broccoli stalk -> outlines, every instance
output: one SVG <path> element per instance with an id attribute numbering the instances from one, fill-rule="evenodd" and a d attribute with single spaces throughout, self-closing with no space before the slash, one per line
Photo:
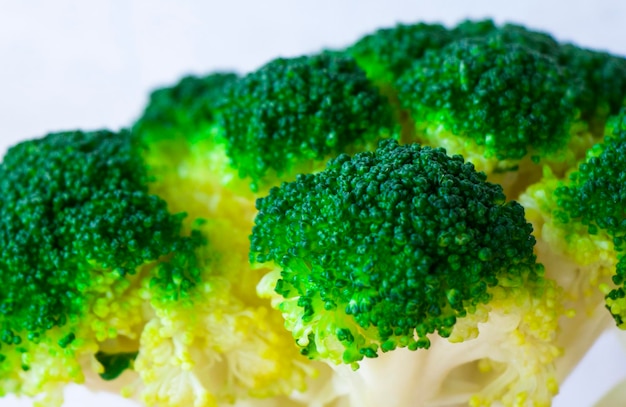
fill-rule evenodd
<path id="1" fill-rule="evenodd" d="M 397 405 L 437 403 L 450 399 L 479 406 L 499 401 L 512 406 L 527 400 L 546 406 L 558 389 L 553 362 L 560 352 L 554 340 L 560 313 L 559 291 L 553 281 L 543 278 L 543 267 L 535 262 L 530 224 L 525 221 L 522 207 L 513 201 L 507 203 L 500 187 L 486 182 L 485 177 L 459 156 L 448 157 L 444 150 L 414 145 L 399 146 L 394 140 L 385 140 L 374 153 L 342 155 L 331 161 L 323 172 L 299 176 L 296 181 L 271 190 L 268 196 L 257 201 L 258 213 L 251 238 L 251 261 L 274 268 L 259 284 L 259 295 L 272 298 L 274 307 L 282 312 L 286 328 L 291 331 L 304 356 L 337 365 L 346 364 L 362 373 L 348 380 L 361 382 L 363 393 L 350 391 L 346 396 L 353 405 Z M 413 390 L 401 392 L 397 399 L 392 398 L 398 375 Z M 444 358 L 425 372 L 418 359 Z M 379 356 L 381 352 L 394 354 L 396 347 L 415 351 L 415 359 L 401 350 L 401 356 Z M 398 367 L 392 380 L 388 375 L 387 363 Z M 448 389 L 449 380 L 464 383 Z"/>

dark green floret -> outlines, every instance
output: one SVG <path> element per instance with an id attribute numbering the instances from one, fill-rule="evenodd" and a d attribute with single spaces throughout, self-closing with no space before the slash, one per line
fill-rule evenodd
<path id="1" fill-rule="evenodd" d="M 521 159 L 529 152 L 541 156 L 555 151 L 564 146 L 569 139 L 569 125 L 576 116 L 573 101 L 575 92 L 568 77 L 555 60 L 521 45 L 508 43 L 487 38 L 457 41 L 436 52 L 427 52 L 424 58 L 417 62 L 397 83 L 399 98 L 404 108 L 410 110 L 416 125 L 427 124 L 431 127 L 439 126 L 453 134 L 473 141 L 484 148 L 484 157 L 494 157 L 498 159 Z"/>
<path id="2" fill-rule="evenodd" d="M 142 116 L 135 126 L 134 130 L 147 140 L 157 141 L 178 138 L 192 139 L 201 136 L 215 121 L 216 108 L 220 103 L 224 93 L 224 88 L 237 79 L 237 75 L 233 73 L 213 73 L 205 76 L 187 76 L 181 79 L 175 86 L 158 89 L 152 92 L 147 106 Z"/>
<path id="3" fill-rule="evenodd" d="M 559 187 L 555 190 L 558 206 L 558 210 L 555 216 L 562 222 L 579 222 L 588 227 L 589 233 L 595 235 L 601 230 L 606 232 L 613 241 L 619 260 L 613 282 L 618 288 L 613 289 L 607 296 L 614 299 L 626 297 L 626 216 L 624 209 L 626 202 L 626 108 L 621 114 L 611 120 L 610 126 L 613 130 L 613 134 L 607 135 L 603 143 L 596 145 L 588 155 L 587 160 L 580 165 L 577 171 L 570 176 L 570 183 Z M 619 326 L 626 322 L 626 310 L 613 314 Z"/>
<path id="4" fill-rule="evenodd" d="M 536 269 L 531 225 L 525 221 L 523 208 L 516 202 L 507 202 L 500 186 L 486 182 L 484 173 L 476 172 L 472 164 L 464 162 L 461 156 L 447 156 L 445 150 L 411 144 L 400 146 L 395 140 L 384 140 L 375 152 L 358 153 L 352 158 L 344 154 L 331 161 L 324 172 L 299 176 L 296 181 L 271 190 L 269 196 L 256 201 L 259 211 L 251 238 L 251 261 L 260 263 L 273 262 L 282 270 L 275 291 L 287 300 L 297 298 L 303 324 L 315 322 L 322 325 L 316 332 L 329 336 L 333 332 L 345 347 L 344 362 L 351 363 L 364 357 L 375 357 L 378 349 L 388 351 L 398 347 L 420 348 L 429 346 L 427 335 L 435 332 L 444 337 L 449 336 L 457 319 L 472 311 L 476 305 L 490 302 L 489 288 L 501 284 L 522 284 L 526 278 L 537 279 L 541 272 Z M 304 353 L 314 358 L 317 353 L 315 337 L 311 339 Z M 366 335 L 367 340 L 355 339 Z"/>
<path id="5" fill-rule="evenodd" d="M 298 166 L 304 162 L 325 160 L 342 152 L 362 149 L 382 136 L 388 136 L 392 125 L 391 110 L 387 101 L 367 79 L 365 74 L 351 57 L 337 53 L 325 53 L 317 55 L 275 60 L 230 85 L 221 116 L 227 154 L 240 176 L 251 178 L 253 189 L 262 184 L 265 176 L 298 173 Z"/>
<path id="6" fill-rule="evenodd" d="M 164 201 L 148 192 L 148 179 L 141 156 L 141 148 L 125 130 L 117 134 L 106 131 L 84 133 L 76 131 L 51 134 L 41 139 L 24 142 L 11 148 L 0 166 L 0 242 L 3 249 L 0 255 L 0 273 L 2 284 L 0 291 L 0 328 L 3 342 L 16 344 L 25 339 L 36 341 L 48 330 L 84 315 L 89 290 L 99 274 L 115 275 L 120 279 L 129 274 L 133 274 L 138 266 L 172 254 L 171 262 L 163 264 L 154 278 L 153 285 L 156 295 L 165 298 L 176 298 L 186 292 L 196 281 L 194 249 L 203 242 L 200 236 L 180 237 L 183 214 L 171 215 Z M 58 342 L 61 347 L 68 346 L 75 338 L 71 332 Z"/>
<path id="7" fill-rule="evenodd" d="M 583 83 L 585 92 L 577 102 L 585 119 L 591 120 L 595 118 L 600 121 L 600 127 L 604 126 L 604 121 L 608 115 L 617 115 L 626 104 L 626 58 L 609 54 L 605 52 L 583 49 L 571 44 L 561 46 L 559 58 L 560 63 L 567 67 Z"/>
<path id="8" fill-rule="evenodd" d="M 364 37 L 349 48 L 348 52 L 355 57 L 358 63 L 366 72 L 369 78 L 379 85 L 391 84 L 401 76 L 416 60 L 421 58 L 427 50 L 441 48 L 453 40 L 453 37 L 446 28 L 439 24 L 418 23 L 409 25 L 399 24 L 394 27 L 381 29 Z"/>

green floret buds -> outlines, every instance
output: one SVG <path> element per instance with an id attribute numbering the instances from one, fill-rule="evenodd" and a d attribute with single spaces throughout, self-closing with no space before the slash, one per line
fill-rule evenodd
<path id="1" fill-rule="evenodd" d="M 415 61 L 423 56 L 427 50 L 441 48 L 453 40 L 453 36 L 446 28 L 439 24 L 431 24 L 419 23 L 411 25 L 399 24 L 392 28 L 381 29 L 364 37 L 348 49 L 349 53 L 354 56 L 358 63 L 365 71 L 370 79 L 380 85 L 391 84 L 401 76 L 403 72 L 410 68 Z"/>
<path id="2" fill-rule="evenodd" d="M 521 45 L 508 43 L 497 39 L 482 38 L 455 42 L 437 52 L 429 52 L 398 80 L 397 88 L 402 106 L 410 110 L 417 127 L 418 137 L 421 132 L 426 139 L 439 137 L 429 133 L 446 131 L 476 145 L 475 150 L 483 150 L 484 157 L 494 157 L 499 160 L 518 160 L 530 153 L 538 157 L 554 152 L 563 147 L 569 139 L 569 124 L 577 116 L 573 104 L 574 93 L 567 76 L 555 60 Z"/>
<path id="3" fill-rule="evenodd" d="M 586 119 L 599 121 L 598 125 L 600 133 L 608 115 L 616 115 L 626 103 L 626 58 L 609 54 L 604 52 L 583 49 L 571 44 L 566 44 L 561 47 L 559 55 L 559 62 L 568 68 L 584 85 L 584 91 L 577 100 L 577 104 Z"/>
<path id="4" fill-rule="evenodd" d="M 353 157 L 342 155 L 330 161 L 325 171 L 316 174 L 300 175 L 296 181 L 271 190 L 268 197 L 257 200 L 258 214 L 251 238 L 251 260 L 258 263 L 274 262 L 276 270 L 265 283 L 276 282 L 275 287 L 261 287 L 260 291 L 274 289 L 282 298 L 278 305 L 304 354 L 312 358 L 328 358 L 335 362 L 352 363 L 398 347 L 425 348 L 429 346 L 428 334 L 436 333 L 448 338 L 458 319 L 473 312 L 479 304 L 490 303 L 490 287 L 524 285 L 523 281 L 540 279 L 542 269 L 535 265 L 533 229 L 525 220 L 523 208 L 515 202 L 506 202 L 501 187 L 486 182 L 484 174 L 477 172 L 459 156 L 447 156 L 445 151 L 415 144 L 400 146 L 393 140 L 384 140 L 376 151 L 357 154 Z"/>
<path id="5" fill-rule="evenodd" d="M 292 179 L 312 162 L 319 163 L 342 152 L 362 150 L 380 138 L 389 136 L 393 125 L 391 110 L 386 99 L 367 79 L 365 74 L 350 56 L 328 52 L 317 55 L 275 60 L 235 82 L 228 89 L 226 98 L 220 114 L 226 153 L 241 177 L 250 177 L 253 189 L 268 183 L 267 179 L 276 176 Z"/>
<path id="6" fill-rule="evenodd" d="M 2 276 L 0 324 L 4 343 L 17 344 L 25 340 L 37 341 L 53 327 L 60 327 L 83 316 L 98 287 L 93 288 L 105 276 L 124 280 L 125 276 L 134 274 L 137 267 L 174 253 L 169 263 L 165 263 L 154 276 L 153 287 L 165 298 L 176 298 L 186 292 L 197 280 L 193 266 L 195 249 L 202 241 L 201 236 L 181 237 L 180 232 L 183 214 L 171 215 L 164 201 L 148 192 L 148 180 L 139 148 L 128 131 L 117 134 L 106 131 L 88 133 L 72 132 L 51 134 L 42 139 L 25 142 L 10 149 L 0 167 L 0 192 L 3 198 L 0 204 L 0 272 Z M 59 341 L 59 346 L 64 347 L 74 340 L 73 331 Z"/>
<path id="7" fill-rule="evenodd" d="M 224 88 L 237 79 L 237 74 L 225 72 L 216 72 L 202 77 L 194 76 L 187 76 L 181 79 L 175 86 L 158 89 L 151 93 L 149 102 L 141 118 L 134 126 L 134 131 L 142 135 L 145 140 L 155 141 L 171 139 L 182 139 L 192 140 L 206 133 L 207 129 L 215 124 L 217 107 L 221 102 L 223 95 Z"/>
<path id="8" fill-rule="evenodd" d="M 603 143 L 595 145 L 588 153 L 587 159 L 580 165 L 577 171 L 570 175 L 570 180 L 568 184 L 557 187 L 554 193 L 559 207 L 554 216 L 562 223 L 575 222 L 586 226 L 589 235 L 596 235 L 601 231 L 605 232 L 612 241 L 618 260 L 615 274 L 612 279 L 617 288 L 607 289 L 607 306 L 619 326 L 623 328 L 626 321 L 626 262 L 624 254 L 626 250 L 626 217 L 623 209 L 626 202 L 626 170 L 626 109 L 619 116 L 611 119 L 608 127 L 614 132 L 606 136 Z"/>

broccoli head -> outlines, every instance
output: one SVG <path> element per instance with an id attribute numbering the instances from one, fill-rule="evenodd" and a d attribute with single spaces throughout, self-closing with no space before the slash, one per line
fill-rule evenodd
<path id="1" fill-rule="evenodd" d="M 148 104 L 139 120 L 134 127 L 134 131 L 142 134 L 142 139 L 152 141 L 176 138 L 185 138 L 192 141 L 206 136 L 206 132 L 216 121 L 216 108 L 221 102 L 224 88 L 237 79 L 237 74 L 228 72 L 217 72 L 202 77 L 194 76 L 186 76 L 173 86 L 157 89 L 151 93 Z"/>
<path id="2" fill-rule="evenodd" d="M 534 261 L 532 227 L 525 221 L 523 208 L 515 202 L 506 202 L 501 187 L 485 182 L 485 176 L 459 156 L 448 157 L 444 150 L 412 145 L 399 146 L 394 140 L 385 140 L 374 153 L 359 153 L 352 158 L 344 154 L 331 161 L 323 172 L 299 176 L 296 181 L 271 190 L 268 196 L 257 201 L 258 213 L 251 238 L 251 261 L 270 264 L 274 268 L 259 285 L 259 294 L 273 297 L 275 306 L 281 311 L 302 353 L 310 358 L 358 366 L 358 362 L 398 348 L 413 350 L 430 347 L 435 333 L 454 342 L 471 342 L 479 333 L 478 323 L 501 314 L 514 322 L 500 325 L 505 334 L 490 336 L 517 343 L 523 337 L 535 347 L 531 352 L 524 345 L 510 352 L 527 353 L 526 366 L 505 367 L 499 363 L 515 365 L 514 358 L 493 361 L 507 376 L 473 399 L 476 404 L 501 399 L 509 402 L 530 389 L 522 389 L 531 368 L 541 370 L 544 375 L 536 390 L 538 400 L 549 399 L 554 384 L 550 364 L 557 351 L 551 342 L 558 314 L 554 300 L 557 294 L 554 284 L 543 278 L 543 268 Z M 466 355 L 452 363 L 488 362 L 488 352 L 478 340 L 474 353 L 461 345 Z M 451 367 L 433 370 L 433 381 L 424 380 L 439 389 Z"/>
<path id="3" fill-rule="evenodd" d="M 446 28 L 439 24 L 418 23 L 409 25 L 401 24 L 391 28 L 381 29 L 362 38 L 349 48 L 348 52 L 353 55 L 357 62 L 365 71 L 370 79 L 381 87 L 392 85 L 416 60 L 421 58 L 427 50 L 441 48 L 453 40 L 453 36 Z"/>
<path id="4" fill-rule="evenodd" d="M 620 208 L 623 204 L 623 157 L 626 138 L 625 113 L 611 118 L 606 126 L 607 134 L 603 142 L 593 146 L 577 167 L 562 177 L 555 175 L 549 168 L 545 169 L 542 179 L 529 187 L 520 197 L 520 203 L 524 206 L 528 220 L 533 224 L 537 245 L 536 251 L 538 258 L 546 267 L 546 275 L 555 280 L 564 291 L 564 303 L 570 317 L 563 320 L 561 324 L 562 337 L 559 341 L 568 353 L 563 371 L 568 371 L 601 333 L 611 325 L 613 317 L 618 326 L 623 328 L 624 310 L 623 231 L 624 217 Z"/>
<path id="5" fill-rule="evenodd" d="M 100 383 L 95 376 L 114 381 L 102 387 L 115 388 L 152 406 L 212 406 L 236 399 L 250 399 L 288 394 L 304 387 L 304 380 L 313 370 L 288 355 L 298 355 L 287 334 L 281 335 L 281 316 L 255 294 L 255 283 L 264 272 L 249 268 L 247 252 L 247 227 L 242 228 L 226 219 L 206 219 L 211 210 L 192 213 L 192 220 L 185 220 L 186 213 L 173 213 L 168 200 L 196 188 L 193 184 L 161 185 L 146 162 L 153 151 L 129 131 L 114 133 L 108 131 L 55 133 L 11 148 L 1 164 L 0 238 L 3 249 L 0 260 L 3 285 L 0 290 L 1 324 L 0 391 L 28 395 L 44 394 L 42 406 L 61 405 L 63 385 L 70 382 Z"/>
<path id="6" fill-rule="evenodd" d="M 338 53 L 325 52 L 321 54 L 288 59 L 277 59 L 233 83 L 228 89 L 220 116 L 226 153 L 241 177 L 248 177 L 253 188 L 268 187 L 293 178 L 300 172 L 310 172 L 317 168 L 323 168 L 324 163 L 331 157 L 342 152 L 359 151 L 365 149 L 380 138 L 391 136 L 393 125 L 391 111 L 387 101 L 367 79 L 365 74 L 351 57 Z"/>
<path id="7" fill-rule="evenodd" d="M 114 341 L 118 336 L 136 340 L 136 325 L 141 323 L 136 314 L 138 299 L 137 281 L 142 278 L 150 278 L 153 295 L 164 300 L 174 300 L 187 296 L 200 277 L 195 266 L 195 250 L 204 241 L 198 233 L 181 236 L 182 214 L 170 214 L 165 201 L 149 193 L 147 173 L 140 157 L 140 147 L 127 131 L 116 134 L 106 131 L 85 133 L 77 131 L 51 134 L 42 139 L 25 142 L 10 149 L 0 166 L 0 188 L 3 198 L 0 204 L 0 238 L 3 249 L 0 259 L 2 316 L 0 320 L 3 342 L 1 372 L 3 389 L 16 387 L 28 395 L 40 392 L 47 381 L 82 380 L 78 357 L 93 348 L 96 342 Z M 64 359 L 64 369 L 45 370 L 48 365 L 42 355 L 48 352 Z"/>
<path id="8" fill-rule="evenodd" d="M 577 107 L 581 110 L 583 117 L 591 123 L 594 130 L 601 137 L 603 133 L 603 127 L 608 116 L 618 114 L 626 102 L 626 58 L 599 51 L 584 49 L 571 44 L 564 44 L 560 49 L 558 57 L 561 64 L 569 69 L 584 85 L 584 91 L 577 99 Z"/>
<path id="9" fill-rule="evenodd" d="M 568 143 L 570 123 L 576 119 L 570 82 L 566 74 L 554 60 L 521 45 L 483 39 L 457 41 L 437 52 L 428 53 L 400 78 L 397 86 L 401 103 L 410 110 L 417 127 L 417 134 L 430 144 L 437 145 L 443 144 L 452 152 L 459 153 L 482 170 L 492 171 L 494 166 L 509 165 L 530 153 L 538 158 L 562 149 Z"/>
<path id="10" fill-rule="evenodd" d="M 555 189 L 554 194 L 558 207 L 554 215 L 558 221 L 566 225 L 571 222 L 581 225 L 589 235 L 603 236 L 608 246 L 614 250 L 617 261 L 612 279 L 615 288 L 609 290 L 608 286 L 604 288 L 607 292 L 607 307 L 615 319 L 618 326 L 625 329 L 626 307 L 626 261 L 623 254 L 626 249 L 626 218 L 624 214 L 623 207 L 626 202 L 626 193 L 624 186 L 626 179 L 626 119 L 626 109 L 620 116 L 613 118 L 610 126 L 613 130 L 613 134 L 608 134 L 603 143 L 596 145 L 588 154 L 587 158 L 570 177 L 570 182 Z"/>

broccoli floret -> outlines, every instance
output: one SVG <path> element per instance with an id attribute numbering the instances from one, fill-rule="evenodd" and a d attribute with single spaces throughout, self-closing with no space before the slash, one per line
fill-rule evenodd
<path id="1" fill-rule="evenodd" d="M 284 395 L 304 388 L 304 379 L 315 371 L 310 365 L 294 363 L 297 353 L 287 333 L 281 335 L 281 317 L 255 295 L 255 283 L 265 271 L 250 269 L 247 253 L 247 236 L 250 226 L 233 225 L 226 219 L 208 219 L 213 212 L 191 204 L 190 220 L 185 219 L 186 213 L 171 214 L 181 202 L 173 197 L 200 195 L 194 183 L 160 184 L 147 163 L 163 152 L 150 144 L 142 144 L 131 132 L 77 132 L 53 133 L 41 139 L 25 142 L 10 149 L 0 166 L 2 201 L 0 205 L 0 240 L 4 249 L 0 258 L 3 286 L 0 290 L 0 335 L 3 342 L 0 366 L 0 391 L 29 395 L 45 394 L 42 403 L 47 406 L 61 405 L 60 391 L 65 383 L 99 382 L 94 376 L 113 381 L 105 386 L 139 398 L 148 405 L 203 406 L 235 400 Z M 126 389 L 127 380 L 118 380 L 122 372 L 133 384 Z"/>
<path id="2" fill-rule="evenodd" d="M 214 125 L 216 120 L 216 110 L 222 99 L 224 88 L 238 79 L 237 74 L 228 72 L 217 72 L 202 77 L 194 76 L 187 76 L 182 79 L 174 86 L 157 89 L 151 93 L 149 102 L 141 117 L 133 128 L 135 132 L 141 134 L 144 140 L 154 141 L 180 138 L 185 138 L 192 141 L 206 135 L 207 129 Z"/>
<path id="3" fill-rule="evenodd" d="M 577 98 L 577 106 L 581 111 L 584 118 L 592 123 L 593 130 L 601 137 L 603 133 L 603 128 L 608 115 L 617 115 L 626 103 L 626 58 L 609 54 L 605 52 L 583 49 L 571 44 L 565 44 L 560 49 L 559 62 L 570 70 L 575 77 L 579 78 L 584 85 L 584 92 Z"/>
<path id="4" fill-rule="evenodd" d="M 22 332 L 29 336 L 38 336 L 55 326 L 62 326 L 73 316 L 84 312 L 85 300 L 83 293 L 94 281 L 92 273 L 114 273 L 120 278 L 135 273 L 136 267 L 174 252 L 186 259 L 184 263 L 193 262 L 193 252 L 200 242 L 197 237 L 181 237 L 180 232 L 183 214 L 171 215 L 164 200 L 149 193 L 147 174 L 142 162 L 139 148 L 127 131 L 117 134 L 101 131 L 92 133 L 72 132 L 51 134 L 42 139 L 22 143 L 10 149 L 0 166 L 2 202 L 0 234 L 4 248 L 0 262 L 3 275 L 3 314 L 2 329 L 15 340 L 22 337 L 8 333 Z M 164 288 L 162 294 L 177 297 L 198 281 L 193 268 L 174 267 L 174 261 L 171 268 L 164 266 L 154 283 Z"/>
<path id="5" fill-rule="evenodd" d="M 557 205 L 554 215 L 558 222 L 566 225 L 571 222 L 582 226 L 589 235 L 605 235 L 605 240 L 616 253 L 613 257 L 618 260 L 611 280 L 616 288 L 604 288 L 607 293 L 607 306 L 619 327 L 626 328 L 625 320 L 626 314 L 626 266 L 623 253 L 626 249 L 626 219 L 623 208 L 626 203 L 626 192 L 623 187 L 626 181 L 626 115 L 625 111 L 610 124 L 614 134 L 608 134 L 603 143 L 597 145 L 588 153 L 588 157 L 569 178 L 569 183 L 556 187 L 554 194 Z"/>
<path id="6" fill-rule="evenodd" d="M 530 152 L 539 156 L 550 154 L 562 148 L 569 139 L 568 128 L 576 113 L 570 94 L 570 84 L 568 78 L 555 61 L 520 45 L 478 39 L 458 41 L 437 52 L 427 53 L 424 58 L 416 63 L 398 82 L 399 96 L 402 104 L 411 111 L 417 126 L 425 129 L 417 131 L 435 145 L 440 133 L 455 135 L 463 139 L 459 144 L 468 144 L 476 147 L 468 147 L 483 152 L 458 151 L 471 161 L 470 157 L 478 155 L 499 160 L 519 160 Z"/>
<path id="7" fill-rule="evenodd" d="M 405 71 L 411 67 L 416 60 L 421 58 L 427 50 L 441 48 L 453 40 L 453 37 L 447 29 L 439 24 L 418 23 L 410 25 L 400 24 L 392 28 L 381 29 L 371 34 L 365 36 L 348 49 L 348 51 L 367 74 L 369 78 L 381 87 L 392 85 Z"/>
<path id="8" fill-rule="evenodd" d="M 303 354 L 310 358 L 358 366 L 358 362 L 398 348 L 430 348 L 435 333 L 456 343 L 476 337 L 478 321 L 485 322 L 489 310 L 515 316 L 514 329 L 519 335 L 531 337 L 537 348 L 527 352 L 527 367 L 518 366 L 508 379 L 475 397 L 475 402 L 499 399 L 509 402 L 524 391 L 508 380 L 529 374 L 526 370 L 531 365 L 545 373 L 536 391 L 538 401 L 549 395 L 554 384 L 550 366 L 556 350 L 550 343 L 558 316 L 554 299 L 556 291 L 552 283 L 543 279 L 543 267 L 535 263 L 531 227 L 524 218 L 523 208 L 515 202 L 506 203 L 501 187 L 486 182 L 485 177 L 459 156 L 448 157 L 444 150 L 412 145 L 399 146 L 394 140 L 385 140 L 374 153 L 360 153 L 351 158 L 344 154 L 331 161 L 323 172 L 299 176 L 296 181 L 271 190 L 268 196 L 257 201 L 258 213 L 251 237 L 251 261 L 275 267 L 259 285 L 259 294 L 273 297 Z M 460 364 L 490 358 L 484 349 L 454 361 Z M 442 369 L 427 381 L 438 389 L 446 377 L 436 377 Z M 516 364 L 499 356 L 497 362 Z M 510 324 L 502 323 L 501 330 L 512 329 Z"/>
<path id="9" fill-rule="evenodd" d="M 564 291 L 564 305 L 568 310 L 568 317 L 562 321 L 560 343 L 567 353 L 561 364 L 561 370 L 566 372 L 570 370 L 599 335 L 613 323 L 611 314 L 617 324 L 623 328 L 624 302 L 622 298 L 623 282 L 622 259 L 623 247 L 621 225 L 624 221 L 622 211 L 623 201 L 621 189 L 626 131 L 623 115 L 611 119 L 607 127 L 607 135 L 603 143 L 594 146 L 576 169 L 565 176 L 558 176 L 546 167 L 542 179 L 528 188 L 520 197 L 520 203 L 524 206 L 528 220 L 532 222 L 537 243 L 536 250 L 538 258 L 546 267 L 546 276 L 553 278 Z"/>
<path id="10" fill-rule="evenodd" d="M 532 182 L 540 178 L 541 168 L 536 164 L 540 161 L 553 167 L 556 172 L 563 173 L 580 159 L 593 140 L 575 107 L 575 100 L 580 91 L 580 84 L 572 79 L 554 58 L 537 52 L 523 45 L 507 42 L 497 36 L 455 41 L 439 51 L 429 52 L 401 77 L 396 85 L 401 105 L 410 112 L 415 126 L 415 141 L 437 147 L 443 147 L 452 154 L 461 154 L 479 170 L 484 171 L 492 182 L 500 183 L 509 197 L 515 197 Z"/>
<path id="11" fill-rule="evenodd" d="M 88 132 L 77 131 L 51 134 L 41 139 L 24 142 L 10 149 L 0 166 L 0 190 L 3 198 L 0 204 L 0 243 L 4 249 L 0 255 L 0 271 L 2 275 L 0 327 L 3 341 L 1 375 L 3 389 L 15 387 L 25 394 L 34 394 L 46 387 L 45 381 L 83 380 L 78 358 L 90 353 L 94 343 L 126 335 L 131 339 L 137 326 L 141 324 L 135 309 L 138 296 L 135 282 L 143 278 L 151 281 L 151 295 L 163 301 L 177 300 L 186 296 L 199 279 L 194 250 L 204 243 L 202 236 L 194 232 L 186 236 L 181 236 L 182 214 L 170 214 L 165 201 L 149 193 L 147 173 L 141 158 L 140 147 L 126 130 L 118 134 L 106 131 Z M 40 357 L 46 353 L 57 355 L 65 366 L 60 370 Z M 144 266 L 159 261 L 159 266 Z M 29 370 L 35 379 L 27 379 Z"/>
<path id="12" fill-rule="evenodd" d="M 226 153 L 241 177 L 249 177 L 253 189 L 293 179 L 298 172 L 308 172 L 321 167 L 330 157 L 342 152 L 359 151 L 382 137 L 390 137 L 393 127 L 391 110 L 386 99 L 367 79 L 365 74 L 351 57 L 337 53 L 328 53 L 288 59 L 277 59 L 237 81 L 229 88 L 220 116 L 226 148 Z"/>

